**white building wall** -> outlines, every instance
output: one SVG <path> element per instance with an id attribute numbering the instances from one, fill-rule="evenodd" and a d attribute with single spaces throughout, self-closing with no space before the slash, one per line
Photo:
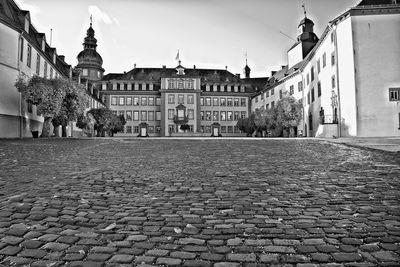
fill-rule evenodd
<path id="1" fill-rule="evenodd" d="M 387 14 L 385 15 L 372 15 L 356 16 L 352 17 L 352 28 L 354 35 L 355 64 L 356 74 L 355 73 L 356 85 L 358 114 L 357 121 L 357 136 L 400 136 L 399 123 L 400 101 L 389 101 L 389 87 L 400 87 L 400 14 Z"/>

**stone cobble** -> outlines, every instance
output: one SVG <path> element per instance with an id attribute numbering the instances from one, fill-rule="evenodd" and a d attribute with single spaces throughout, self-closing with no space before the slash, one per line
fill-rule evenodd
<path id="1" fill-rule="evenodd" d="M 297 267 L 400 266 L 400 159 L 396 153 L 368 150 L 316 140 L 250 140 L 218 140 L 60 139 L 0 140 L 0 266 L 207 266 L 293 266 Z"/>

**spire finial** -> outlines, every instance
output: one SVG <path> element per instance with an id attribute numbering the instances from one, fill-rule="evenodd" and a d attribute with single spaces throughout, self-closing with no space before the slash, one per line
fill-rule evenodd
<path id="1" fill-rule="evenodd" d="M 305 5 L 304 0 L 303 0 L 302 7 L 304 11 L 304 15 L 306 19 L 307 17 L 307 13 Z"/>
<path id="2" fill-rule="evenodd" d="M 245 54 L 246 66 L 248 63 L 247 52 L 246 50 Z"/>
<path id="3" fill-rule="evenodd" d="M 90 17 L 90 28 L 92 25 L 92 14 Z"/>

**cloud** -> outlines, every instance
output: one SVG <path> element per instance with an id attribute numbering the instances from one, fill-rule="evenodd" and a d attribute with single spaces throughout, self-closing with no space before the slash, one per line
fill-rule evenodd
<path id="1" fill-rule="evenodd" d="M 105 12 L 101 10 L 98 6 L 92 5 L 88 7 L 88 10 L 89 14 L 93 16 L 93 20 L 98 22 L 102 22 L 108 25 L 112 24 L 114 23 L 119 25 L 119 21 L 115 18 L 109 15 Z"/>

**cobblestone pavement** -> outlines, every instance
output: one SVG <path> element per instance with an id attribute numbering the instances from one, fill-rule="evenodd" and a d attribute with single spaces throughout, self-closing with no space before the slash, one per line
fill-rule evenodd
<path id="1" fill-rule="evenodd" d="M 31 139 L 27 140 L 0 140 L 0 265 L 57 266 L 294 266 L 302 267 L 327 266 L 400 266 L 400 160 L 396 153 L 373 151 L 315 140 L 175 140 Z"/>

